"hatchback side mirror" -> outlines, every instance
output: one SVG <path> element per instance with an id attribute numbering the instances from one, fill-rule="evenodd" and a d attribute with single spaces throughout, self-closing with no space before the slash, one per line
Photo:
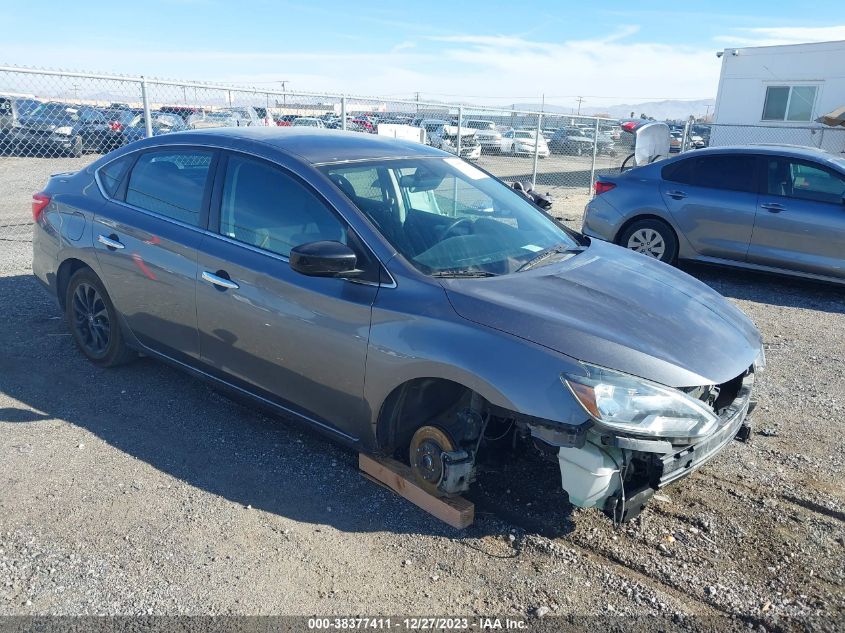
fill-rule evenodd
<path id="1" fill-rule="evenodd" d="M 291 249 L 289 260 L 291 269 L 304 275 L 318 277 L 355 277 L 363 271 L 356 269 L 357 263 L 357 257 L 355 253 L 349 246 L 337 241 L 318 241 L 300 245 Z"/>

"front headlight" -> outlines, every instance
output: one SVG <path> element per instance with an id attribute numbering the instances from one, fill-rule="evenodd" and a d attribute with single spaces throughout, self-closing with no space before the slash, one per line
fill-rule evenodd
<path id="1" fill-rule="evenodd" d="M 72 132 L 72 127 L 70 126 L 61 126 L 63 127 L 58 127 L 53 130 L 54 134 L 65 135 L 70 135 Z"/>
<path id="2" fill-rule="evenodd" d="M 561 379 L 589 415 L 600 425 L 612 430 L 655 437 L 674 438 L 695 438 L 707 435 L 715 428 L 719 420 L 714 411 L 704 403 L 678 390 L 627 374 L 582 363 L 589 376 L 563 374 Z"/>

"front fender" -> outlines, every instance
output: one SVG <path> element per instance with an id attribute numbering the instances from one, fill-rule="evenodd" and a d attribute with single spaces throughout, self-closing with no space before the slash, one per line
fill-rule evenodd
<path id="1" fill-rule="evenodd" d="M 588 422 L 587 415 L 560 381 L 560 373 L 580 370 L 577 361 L 552 350 L 499 331 L 463 319 L 454 312 L 440 287 L 431 291 L 439 294 L 439 301 L 399 301 L 399 294 L 381 291 L 373 310 L 366 371 L 365 398 L 369 406 L 374 436 L 383 403 L 396 388 L 411 380 L 419 378 L 443 378 L 460 384 L 476 392 L 493 405 L 528 416 L 568 425 L 580 425 Z"/>

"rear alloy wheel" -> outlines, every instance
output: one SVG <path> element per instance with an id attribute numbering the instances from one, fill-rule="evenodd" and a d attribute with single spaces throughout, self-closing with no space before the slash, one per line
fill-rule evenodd
<path id="1" fill-rule="evenodd" d="M 673 263 L 677 254 L 677 240 L 671 228 L 661 220 L 647 219 L 636 222 L 627 228 L 619 240 L 619 244 L 627 248 L 667 263 Z"/>
<path id="2" fill-rule="evenodd" d="M 91 269 L 80 269 L 71 279 L 68 285 L 65 302 L 66 320 L 77 345 L 84 355 L 94 364 L 104 367 L 120 365 L 134 358 L 135 353 L 125 345 L 118 321 L 116 311 L 100 281 Z"/>
<path id="3" fill-rule="evenodd" d="M 411 440 L 409 451 L 409 459 L 413 474 L 419 486 L 431 494 L 437 496 L 444 496 L 443 492 L 438 488 L 445 472 L 445 466 L 443 462 L 442 455 L 455 449 L 455 444 L 447 434 L 439 428 L 431 426 L 423 426 L 416 431 Z"/>

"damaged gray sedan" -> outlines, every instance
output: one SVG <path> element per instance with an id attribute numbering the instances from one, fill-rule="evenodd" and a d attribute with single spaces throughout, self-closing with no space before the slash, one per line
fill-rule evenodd
<path id="1" fill-rule="evenodd" d="M 80 351 L 98 366 L 118 365 L 141 353 L 161 359 L 276 412 L 295 417 L 355 449 L 405 459 L 421 485 L 436 495 L 462 494 L 473 482 L 477 465 L 493 443 L 527 447 L 559 464 L 562 485 L 574 505 L 601 508 L 619 521 L 635 516 L 654 492 L 706 463 L 734 438 L 747 436 L 754 380 L 764 363 L 760 335 L 745 315 L 704 284 L 660 262 L 568 230 L 503 183 L 457 157 L 431 147 L 369 135 L 306 129 L 229 128 L 171 134 L 129 144 L 76 173 L 56 175 L 33 199 L 35 276 L 56 296 Z"/>

